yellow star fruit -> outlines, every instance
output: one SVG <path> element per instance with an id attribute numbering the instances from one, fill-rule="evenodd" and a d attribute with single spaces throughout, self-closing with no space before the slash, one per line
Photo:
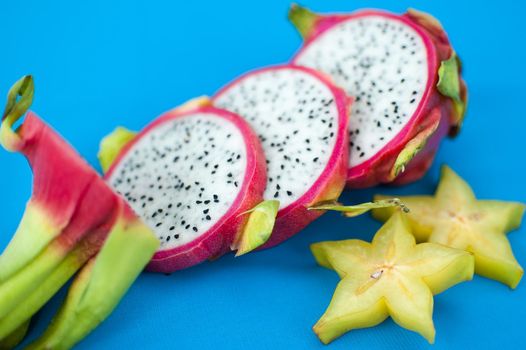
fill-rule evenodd
<path id="1" fill-rule="evenodd" d="M 399 325 L 420 334 L 430 342 L 434 342 L 435 332 L 432 316 L 433 308 L 433 296 L 458 283 L 472 278 L 474 270 L 474 260 L 472 255 L 464 251 L 433 243 L 416 244 L 404 213 L 396 212 L 376 234 L 371 243 L 356 239 L 316 243 L 310 247 L 319 265 L 335 270 L 341 278 L 328 308 L 313 329 L 323 343 L 328 343 L 350 330 L 374 326 L 382 322 L 389 316 Z"/>
<path id="2" fill-rule="evenodd" d="M 429 241 L 464 250 L 473 253 L 475 260 L 475 273 L 501 282 L 512 288 L 517 286 L 523 275 L 523 269 L 515 259 L 509 242 L 506 233 L 519 227 L 526 206 L 521 203 L 490 200 L 477 200 L 470 186 L 452 170 L 448 166 L 443 166 L 439 183 L 435 196 L 397 196 L 410 210 L 408 217 L 413 233 L 418 241 Z M 398 209 L 394 208 L 373 209 L 373 217 L 382 221 L 386 220 Z M 377 200 L 389 198 L 386 196 L 375 196 Z"/>

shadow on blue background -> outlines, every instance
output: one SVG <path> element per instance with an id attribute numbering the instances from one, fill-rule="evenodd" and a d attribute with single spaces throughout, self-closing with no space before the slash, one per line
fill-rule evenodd
<path id="1" fill-rule="evenodd" d="M 196 95 L 211 94 L 226 82 L 248 69 L 286 61 L 300 45 L 300 39 L 285 17 L 289 1 L 256 2 L 252 1 L 97 1 L 74 3 L 70 1 L 9 1 L 2 5 L 0 12 L 2 47 L 0 54 L 0 94 L 5 94 L 12 83 L 24 74 L 33 73 L 36 83 L 35 111 L 57 129 L 95 166 L 99 139 L 120 123 L 137 130 L 162 112 Z M 344 219 L 335 214 L 328 214 L 298 235 L 278 248 L 235 259 L 231 256 L 171 275 L 143 274 L 107 321 L 79 345 L 78 349 L 145 348 L 172 349 L 282 349 L 324 348 L 310 329 L 328 304 L 338 279 L 333 272 L 316 266 L 308 248 L 311 242 L 352 237 L 369 239 L 380 225 L 369 218 Z M 318 11 L 347 11 L 364 6 L 384 8 L 399 12 L 410 6 L 431 12 L 442 21 L 465 64 L 465 76 L 470 88 L 470 106 L 464 130 L 456 140 L 444 143 L 429 174 L 419 182 L 401 189 L 385 188 L 345 193 L 346 202 L 368 201 L 376 191 L 392 193 L 432 193 L 437 179 L 439 164 L 446 162 L 470 182 L 480 197 L 526 201 L 524 156 L 526 121 L 524 102 L 526 96 L 523 41 L 525 5 L 518 1 L 502 0 L 498 2 L 436 1 L 313 1 L 302 2 Z M 526 288 L 523 282 L 515 292 L 496 282 L 476 277 L 473 282 L 461 284 L 435 298 L 436 349 L 525 348 Z M 0 152 L 0 248 L 6 245 L 18 222 L 30 193 L 31 173 L 21 156 Z M 329 345 L 327 349 L 415 349 L 429 347 L 423 338 L 388 321 L 376 328 L 354 331 Z M 59 295 L 39 314 L 30 334 L 31 339 L 41 333 L 60 302 Z M 526 264 L 525 228 L 509 235 L 518 261 Z"/>

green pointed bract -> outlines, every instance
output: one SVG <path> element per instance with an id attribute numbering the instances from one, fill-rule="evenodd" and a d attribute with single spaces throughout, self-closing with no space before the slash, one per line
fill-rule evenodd
<path id="1" fill-rule="evenodd" d="M 526 207 L 523 203 L 488 200 L 477 200 L 471 188 L 467 183 L 448 167 L 444 165 L 437 190 L 434 196 L 403 196 L 398 198 L 411 208 L 408 218 L 415 236 L 420 241 L 434 242 L 471 252 L 475 258 L 475 273 L 501 282 L 513 288 L 517 286 L 523 275 L 523 270 L 515 258 L 505 233 L 519 228 Z M 397 209 L 393 208 L 373 209 L 373 217 L 385 222 Z M 375 199 L 388 199 L 388 196 L 375 196 Z"/>
<path id="2" fill-rule="evenodd" d="M 433 296 L 458 283 L 472 278 L 474 266 L 473 256 L 465 251 L 431 243 L 416 244 L 405 215 L 397 211 L 376 234 L 371 243 L 356 239 L 316 243 L 311 246 L 312 253 L 320 265 L 335 270 L 341 278 L 328 308 L 313 329 L 323 343 L 328 343 L 345 333 L 354 329 L 376 326 L 390 316 L 396 323 L 403 327 L 419 333 L 431 343 L 434 341 L 435 331 L 432 318 L 433 306 Z"/>
<path id="3" fill-rule="evenodd" d="M 439 79 L 437 85 L 439 91 L 443 96 L 449 97 L 458 102 L 461 102 L 460 90 L 459 73 L 458 75 L 459 68 L 457 59 L 454 53 L 449 59 L 442 61 L 438 71 L 438 75 Z"/>
<path id="4" fill-rule="evenodd" d="M 114 131 L 102 139 L 99 150 L 98 157 L 103 173 L 107 172 L 119 154 L 122 149 L 130 142 L 134 139 L 137 133 L 127 129 L 123 127 L 117 127 Z"/>
<path id="5" fill-rule="evenodd" d="M 409 212 L 410 208 L 408 207 L 397 198 L 391 198 L 387 199 L 376 200 L 372 202 L 368 202 L 355 205 L 346 206 L 334 201 L 326 202 L 319 203 L 315 205 L 308 208 L 310 210 L 329 210 L 341 212 L 344 216 L 349 217 L 355 217 L 363 214 L 371 210 L 379 208 L 394 208 L 394 207 L 402 209 L 405 212 Z"/>
<path id="6" fill-rule="evenodd" d="M 8 93 L 7 102 L 2 118 L 2 123 L 0 129 L 0 142 L 4 148 L 10 151 L 17 151 L 20 143 L 20 138 L 12 128 L 16 122 L 28 109 L 32 103 L 34 92 L 34 83 L 31 75 L 26 75 L 16 82 L 11 88 Z"/>
<path id="7" fill-rule="evenodd" d="M 438 128 L 440 121 L 440 114 L 435 122 L 425 129 L 419 133 L 412 139 L 408 142 L 399 154 L 396 159 L 391 171 L 391 178 L 394 179 L 400 174 L 405 171 L 406 167 L 409 163 L 426 145 L 428 141 Z M 436 111 L 439 113 L 439 110 Z"/>
<path id="8" fill-rule="evenodd" d="M 0 350 L 8 350 L 13 349 L 19 344 L 22 342 L 26 335 L 30 324 L 30 320 L 28 320 L 21 325 L 12 333 L 8 336 L 2 340 L 0 340 Z"/>
<path id="9" fill-rule="evenodd" d="M 34 343 L 30 345 L 28 349 L 69 349 L 86 336 L 112 312 L 131 285 L 149 261 L 159 246 L 159 241 L 146 226 L 138 222 L 127 225 L 121 220 L 112 230 L 98 255 L 90 260 L 79 274 L 73 283 L 63 306 L 43 336 Z"/>
<path id="10" fill-rule="evenodd" d="M 465 111 L 466 103 L 462 100 L 460 86 L 459 69 L 460 71 L 460 61 L 457 55 L 454 52 L 448 60 L 442 61 L 438 71 L 438 75 L 439 79 L 437 85 L 437 89 L 442 95 L 450 98 L 453 100 L 456 111 L 459 117 L 458 124 L 461 124 Z"/>
<path id="11" fill-rule="evenodd" d="M 235 256 L 241 256 L 263 245 L 271 236 L 279 207 L 280 203 L 276 200 L 267 200 L 262 202 L 252 209 L 240 215 L 248 214 L 249 217 L 243 230 L 236 240 L 234 244 L 231 248 L 237 251 Z"/>
<path id="12" fill-rule="evenodd" d="M 297 4 L 292 4 L 288 14 L 289 19 L 296 28 L 302 37 L 302 38 L 307 39 L 310 35 L 319 17 L 316 13 L 313 12 L 308 9 Z"/>

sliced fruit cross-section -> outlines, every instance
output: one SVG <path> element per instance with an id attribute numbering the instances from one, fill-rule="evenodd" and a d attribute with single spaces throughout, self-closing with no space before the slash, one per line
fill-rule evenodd
<path id="1" fill-rule="evenodd" d="M 349 187 L 368 187 L 381 183 L 408 183 L 423 176 L 431 164 L 441 139 L 448 134 L 453 135 L 457 133 L 462 122 L 467 96 L 465 83 L 460 76 L 460 63 L 441 24 L 430 15 L 413 10 L 401 15 L 379 10 L 362 10 L 351 13 L 320 15 L 298 5 L 293 5 L 288 16 L 304 39 L 304 45 L 292 60 L 294 64 L 310 67 L 326 74 L 350 96 L 355 98 L 352 108 L 352 118 L 349 127 L 350 158 L 347 179 Z"/>
<path id="2" fill-rule="evenodd" d="M 396 212 L 374 237 L 372 243 L 359 240 L 350 240 L 315 243 L 310 247 L 319 265 L 335 270 L 341 278 L 328 308 L 313 329 L 323 343 L 328 343 L 350 330 L 375 326 L 390 317 L 401 326 L 419 333 L 430 342 L 434 342 L 435 332 L 432 318 L 433 306 L 433 296 L 458 283 L 472 278 L 474 266 L 473 256 L 467 252 L 433 243 L 416 244 L 404 214 Z"/>
<path id="3" fill-rule="evenodd" d="M 399 197 L 411 210 L 408 216 L 413 232 L 417 240 L 433 242 L 460 249 L 466 250 L 473 253 L 475 257 L 475 273 L 501 282 L 513 288 L 517 286 L 523 275 L 523 270 L 515 258 L 506 235 L 507 232 L 517 229 L 520 225 L 526 207 L 523 203 L 488 200 L 477 200 L 470 186 L 452 170 L 448 166 L 443 166 L 440 181 L 435 196 L 403 196 Z M 373 216 L 382 221 L 386 221 L 396 208 L 373 209 Z M 380 200 L 390 198 L 379 194 L 376 199 Z"/>
<path id="4" fill-rule="evenodd" d="M 232 249 L 242 249 L 239 254 L 251 250 L 255 242 L 264 243 L 269 233 L 260 220 L 254 223 L 248 219 L 260 211 L 249 212 L 261 202 L 266 183 L 266 173 L 265 158 L 258 138 L 246 122 L 236 114 L 210 106 L 210 102 L 203 97 L 167 112 L 155 120 L 135 136 L 119 128 L 102 142 L 99 157 L 103 164 L 112 163 L 105 176 L 110 185 L 126 200 L 133 209 L 153 230 L 162 244 L 147 268 L 151 270 L 168 273 L 219 257 Z M 275 217 L 271 217 L 269 225 L 271 230 Z M 248 220 L 252 224 L 244 231 Z"/>

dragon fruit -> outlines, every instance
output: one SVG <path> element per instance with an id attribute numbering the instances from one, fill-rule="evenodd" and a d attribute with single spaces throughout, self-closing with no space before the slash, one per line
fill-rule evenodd
<path id="1" fill-rule="evenodd" d="M 343 91 L 331 84 L 327 78 L 312 69 L 290 65 L 284 65 L 256 70 L 244 75 L 222 88 L 212 100 L 215 106 L 235 112 L 247 120 L 258 135 L 264 149 L 268 168 L 268 182 L 263 196 L 269 200 L 278 200 L 280 204 L 272 234 L 268 240 L 261 248 L 268 248 L 279 244 L 299 231 L 324 212 L 319 210 L 308 210 L 309 207 L 323 201 L 332 201 L 338 198 L 345 184 L 348 155 L 348 109 L 351 102 Z"/>
<path id="2" fill-rule="evenodd" d="M 355 97 L 349 131 L 350 155 L 347 178 L 348 186 L 354 188 L 370 187 L 380 183 L 404 184 L 418 179 L 423 176 L 431 164 L 441 139 L 448 134 L 454 136 L 459 130 L 463 119 L 466 102 L 466 86 L 460 75 L 460 63 L 440 23 L 428 14 L 412 10 L 403 15 L 398 15 L 376 10 L 363 10 L 354 13 L 322 16 L 294 4 L 288 16 L 306 42 L 292 60 L 294 64 L 312 67 L 328 75 L 351 96 Z"/>
<path id="3" fill-rule="evenodd" d="M 266 181 L 265 158 L 257 137 L 245 121 L 233 113 L 209 106 L 208 100 L 202 99 L 170 111 L 158 118 L 132 139 L 128 131 L 119 129 L 104 140 L 99 157 L 111 165 L 105 176 L 108 182 L 129 204 L 159 238 L 161 245 L 148 266 L 148 270 L 168 273 L 192 266 L 208 259 L 213 259 L 233 249 L 238 249 L 237 243 L 245 233 L 250 210 L 261 203 Z"/>
<path id="4" fill-rule="evenodd" d="M 13 130 L 13 126 L 25 113 L 32 101 L 34 84 L 31 76 L 26 76 L 17 82 L 10 91 L 0 130 L 0 143 L 8 150 L 22 153 L 28 160 L 34 174 L 33 193 L 17 231 L 0 258 L 0 341 L 12 339 L 21 340 L 26 323 L 58 290 L 78 270 L 87 262 L 94 269 L 82 270 L 83 280 L 89 281 L 90 293 L 79 298 L 90 311 L 78 326 L 75 334 L 54 336 L 59 343 L 74 344 L 89 332 L 108 315 L 149 260 L 158 246 L 158 242 L 151 232 L 97 174 L 61 137 L 30 111 L 17 130 Z M 126 273 L 112 275 L 110 285 L 108 278 L 102 271 L 115 271 L 114 266 L 126 265 Z M 101 248 L 105 251 L 103 260 L 95 256 Z M 105 282 L 113 288 L 113 293 L 105 293 Z M 106 256 L 111 256 L 111 263 Z"/>

